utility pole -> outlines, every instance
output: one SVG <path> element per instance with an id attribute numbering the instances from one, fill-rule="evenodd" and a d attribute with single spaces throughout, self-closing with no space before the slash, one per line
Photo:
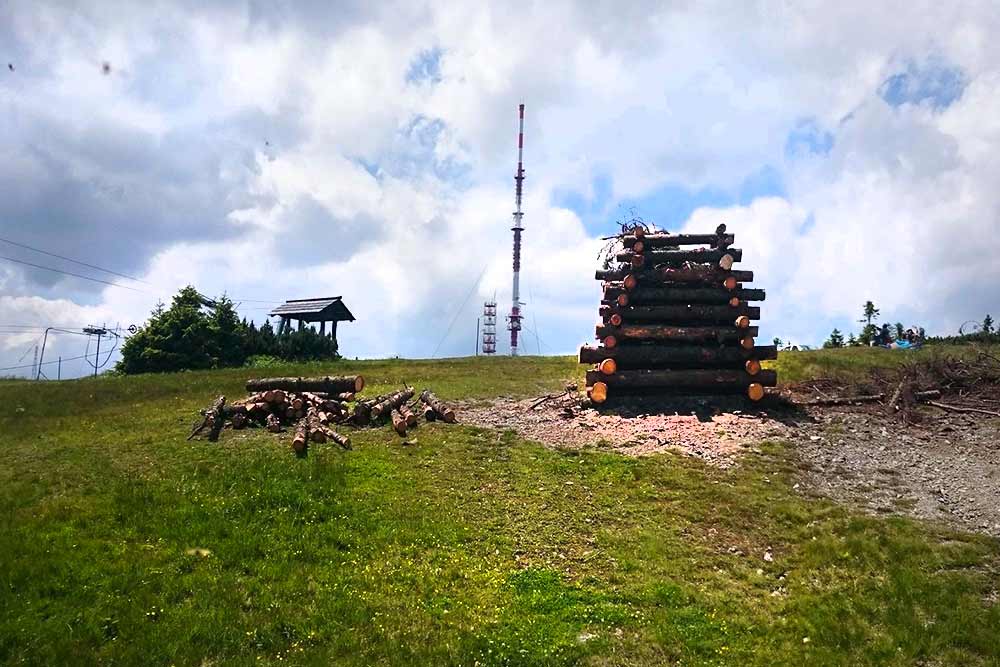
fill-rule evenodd
<path id="1" fill-rule="evenodd" d="M 97 335 L 97 351 L 95 355 L 94 370 L 94 376 L 96 379 L 100 363 L 99 361 L 100 345 L 101 337 L 109 332 L 103 327 L 84 327 L 83 332 L 87 334 Z"/>
<path id="2" fill-rule="evenodd" d="M 479 355 L 479 346 L 480 326 L 480 322 L 481 318 L 477 317 L 476 343 L 475 349 L 477 358 Z"/>

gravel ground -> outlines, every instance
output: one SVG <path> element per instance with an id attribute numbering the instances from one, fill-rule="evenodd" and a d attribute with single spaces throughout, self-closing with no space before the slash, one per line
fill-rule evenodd
<path id="1" fill-rule="evenodd" d="M 927 519 L 940 520 L 956 526 L 1000 537 L 1000 419 L 959 416 L 928 407 L 922 408 L 923 424 L 906 426 L 875 409 L 863 411 L 825 409 L 811 413 L 814 420 L 792 429 L 791 441 L 799 458 L 802 482 L 809 490 L 880 513 L 900 513 Z"/>
<path id="2" fill-rule="evenodd" d="M 1000 419 L 959 415 L 924 406 L 916 416 L 920 423 L 908 425 L 886 415 L 879 406 L 794 409 L 785 407 L 749 408 L 740 398 L 729 401 L 644 399 L 616 410 L 581 408 L 574 399 L 558 398 L 531 409 L 535 400 L 499 399 L 491 403 L 463 405 L 459 413 L 464 423 L 516 431 L 523 437 L 557 448 L 595 446 L 636 457 L 671 449 L 724 468 L 738 464 L 739 456 L 765 439 L 790 442 L 799 470 L 798 492 L 825 496 L 878 514 L 892 513 L 945 522 L 952 526 L 1000 537 Z"/>

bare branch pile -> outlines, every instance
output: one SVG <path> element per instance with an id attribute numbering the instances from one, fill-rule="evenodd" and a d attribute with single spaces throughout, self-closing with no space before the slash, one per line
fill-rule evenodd
<path id="1" fill-rule="evenodd" d="M 622 248 L 594 277 L 603 282 L 603 294 L 596 333 L 600 346 L 582 346 L 579 357 L 581 363 L 595 364 L 586 374 L 587 394 L 594 403 L 603 403 L 611 396 L 644 393 L 704 394 L 744 393 L 755 402 L 764 396 L 764 387 L 776 386 L 776 371 L 763 369 L 760 361 L 777 358 L 776 347 L 755 345 L 758 328 L 750 323 L 760 318 L 760 308 L 748 302 L 765 300 L 765 291 L 744 286 L 753 280 L 753 271 L 733 270 L 733 264 L 742 260 L 742 250 L 731 247 L 735 235 L 726 233 L 725 225 L 720 225 L 714 234 L 672 234 L 652 230 L 643 222 L 624 227 L 615 238 Z"/>

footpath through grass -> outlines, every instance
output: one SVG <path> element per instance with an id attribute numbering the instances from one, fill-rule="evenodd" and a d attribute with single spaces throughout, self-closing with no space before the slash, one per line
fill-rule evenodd
<path id="1" fill-rule="evenodd" d="M 599 451 L 559 453 L 499 432 L 465 426 L 421 425 L 410 448 L 388 429 L 353 433 L 354 451 L 319 445 L 304 460 L 293 457 L 287 439 L 258 431 L 225 432 L 219 444 L 184 440 L 197 411 L 219 393 L 241 396 L 245 370 L 37 384 L 0 382 L 0 662 L 42 664 L 572 665 L 779 665 L 984 665 L 1000 663 L 1000 607 L 997 603 L 999 545 L 994 541 L 903 520 L 863 517 L 825 502 L 801 497 L 788 484 L 793 454 L 776 442 L 725 473 L 670 454 L 635 461 Z M 407 381 L 453 399 L 553 392 L 581 372 L 573 358 L 370 362 L 277 369 L 274 374 L 363 371 L 376 391 Z"/>

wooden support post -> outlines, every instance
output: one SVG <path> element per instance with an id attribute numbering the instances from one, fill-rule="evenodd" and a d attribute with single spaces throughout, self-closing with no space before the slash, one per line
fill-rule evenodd
<path id="1" fill-rule="evenodd" d="M 320 322 L 320 334 L 321 336 L 325 336 L 325 327 L 326 323 L 325 320 Z"/>

